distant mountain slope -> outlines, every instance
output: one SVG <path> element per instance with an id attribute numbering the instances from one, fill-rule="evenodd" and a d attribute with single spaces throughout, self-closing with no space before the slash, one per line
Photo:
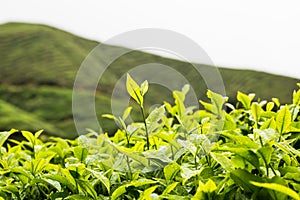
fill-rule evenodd
<path id="1" fill-rule="evenodd" d="M 32 123 L 31 130 L 36 131 L 43 128 L 47 134 L 54 135 L 58 135 L 62 137 L 66 137 L 73 138 L 77 135 L 75 131 L 72 112 L 72 89 L 65 88 L 54 86 L 37 86 L 29 85 L 17 86 L 4 84 L 6 85 L 0 85 L 0 95 L 1 99 L 5 100 L 19 109 L 23 109 L 24 113 L 29 113 L 37 119 L 48 123 L 52 127 L 46 126 L 38 126 L 42 123 Z M 25 118 L 20 117 L 17 112 L 12 112 L 7 113 L 2 111 L 0 106 L 1 115 L 0 116 L 0 130 L 3 130 L 11 128 L 29 130 L 29 122 L 27 122 Z M 97 115 L 100 120 L 101 116 L 101 113 L 110 113 L 109 106 L 110 100 L 105 96 L 96 95 L 97 108 L 99 108 L 102 101 L 106 105 L 102 108 L 98 110 L 102 111 Z M 88 115 L 81 121 L 88 127 L 93 128 L 89 123 L 89 116 Z M 108 121 L 102 126 L 106 130 L 113 126 L 112 122 Z M 5 122 L 3 125 L 3 121 L 10 121 L 14 117 L 20 121 L 17 123 L 11 123 Z M 84 108 L 79 112 L 83 113 L 85 112 Z"/>
<path id="2" fill-rule="evenodd" d="M 43 121 L 33 114 L 25 111 L 16 107 L 16 106 L 10 104 L 2 100 L 0 100 L 0 129 L 3 130 L 8 130 L 10 126 L 12 128 L 13 128 L 17 126 L 23 127 L 21 128 L 25 130 L 34 131 L 44 129 L 46 129 L 48 133 L 49 134 L 57 136 L 64 137 L 64 133 L 60 130 L 54 126 Z"/>
<path id="3" fill-rule="evenodd" d="M 73 80 L 78 68 L 85 57 L 98 43 L 78 37 L 57 29 L 42 25 L 37 25 L 14 23 L 9 23 L 0 26 L 0 61 L 1 73 L 0 75 L 1 83 L 16 84 L 56 85 L 68 87 L 73 85 Z"/>
<path id="4" fill-rule="evenodd" d="M 7 23 L 0 26 L 0 99 L 18 107 L 19 109 L 23 109 L 24 113 L 30 113 L 42 121 L 46 121 L 64 133 L 64 137 L 74 137 L 75 131 L 73 122 L 71 106 L 72 99 L 72 88 L 77 71 L 85 58 L 90 52 L 95 47 L 100 43 L 85 39 L 55 28 L 43 25 L 19 23 Z M 99 113 L 96 113 L 100 120 L 101 113 L 105 113 L 110 112 L 110 96 L 115 84 L 119 79 L 123 75 L 134 66 L 150 63 L 160 63 L 171 67 L 184 74 L 194 88 L 196 88 L 199 99 L 205 99 L 206 87 L 204 82 L 201 76 L 197 76 L 191 64 L 176 60 L 138 51 L 133 51 L 121 57 L 112 63 L 105 72 L 100 81 L 101 87 L 98 88 L 96 108 Z M 224 81 L 227 95 L 234 104 L 236 93 L 239 90 L 246 93 L 253 92 L 261 99 L 270 99 L 275 96 L 281 99 L 283 103 L 290 102 L 292 92 L 296 87 L 297 79 L 248 70 L 242 70 L 219 68 L 221 74 Z M 152 95 L 158 97 L 155 101 L 149 97 L 148 106 L 166 99 L 166 93 L 156 90 L 157 86 L 151 86 L 152 90 Z M 108 55 L 125 47 L 110 46 L 106 44 L 103 56 Z M 114 123 L 102 120 L 102 127 L 106 130 L 113 130 Z M 29 127 L 25 125 L 26 119 L 23 124 L 15 122 L 13 127 L 6 127 L 6 129 L 14 128 L 25 129 Z M 5 129 L 5 126 L 0 124 L 0 129 Z M 51 134 L 50 127 L 45 129 Z M 88 128 L 88 117 L 85 120 Z M 101 64 L 101 59 L 95 61 Z M 5 118 L 5 114 L 2 114 L 1 118 Z M 200 67 L 210 67 L 202 65 Z"/>

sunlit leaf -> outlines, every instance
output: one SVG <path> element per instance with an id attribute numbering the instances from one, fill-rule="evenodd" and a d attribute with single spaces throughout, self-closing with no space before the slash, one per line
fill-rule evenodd
<path id="1" fill-rule="evenodd" d="M 2 147 L 5 142 L 9 137 L 12 133 L 10 132 L 0 132 L 0 147 Z"/>
<path id="2" fill-rule="evenodd" d="M 80 146 L 76 146 L 78 147 L 74 147 L 74 149 L 73 149 L 75 157 L 81 162 L 84 162 L 88 154 L 88 149 Z"/>
<path id="3" fill-rule="evenodd" d="M 116 119 L 113 115 L 109 114 L 103 114 L 102 117 L 105 118 L 115 120 Z"/>
<path id="4" fill-rule="evenodd" d="M 262 110 L 262 108 L 257 104 L 259 103 L 252 103 L 251 106 L 251 112 L 253 116 L 255 121 L 257 122 L 259 121 Z"/>
<path id="5" fill-rule="evenodd" d="M 298 105 L 300 104 L 300 90 L 296 90 L 298 91 L 294 91 L 293 94 L 293 104 Z"/>
<path id="6" fill-rule="evenodd" d="M 291 114 L 287 105 L 283 107 L 278 113 L 276 117 L 276 121 L 277 129 L 279 133 L 286 133 L 288 129 L 290 124 L 291 124 Z"/>
<path id="7" fill-rule="evenodd" d="M 207 179 L 209 180 L 202 186 L 204 187 L 200 187 L 203 192 L 207 193 L 211 193 L 217 189 L 216 185 L 211 179 Z"/>
<path id="8" fill-rule="evenodd" d="M 172 184 L 168 185 L 164 191 L 163 191 L 162 195 L 164 195 L 168 194 L 174 190 L 179 183 L 180 182 L 173 182 Z"/>
<path id="9" fill-rule="evenodd" d="M 248 137 L 246 136 L 240 135 L 236 135 L 226 132 L 221 132 L 221 136 L 222 135 L 228 138 L 229 138 L 237 144 L 244 145 L 247 147 L 251 148 L 256 149 L 259 147 L 257 143 L 256 143 Z"/>
<path id="10" fill-rule="evenodd" d="M 274 107 L 275 103 L 274 105 L 274 102 L 268 102 L 266 108 L 267 111 L 271 111 Z"/>
<path id="11" fill-rule="evenodd" d="M 132 107 L 128 107 L 128 109 L 127 107 L 123 114 L 122 119 L 125 121 L 130 114 L 132 110 Z"/>
<path id="12" fill-rule="evenodd" d="M 139 86 L 131 77 L 128 73 L 127 76 L 126 85 L 127 91 L 132 98 L 142 107 L 143 107 L 143 98 L 140 87 Z"/>
<path id="13" fill-rule="evenodd" d="M 154 186 L 153 186 L 145 190 L 141 195 L 139 199 L 142 200 L 148 200 L 149 199 L 150 200 L 151 198 L 151 194 L 155 191 L 158 186 L 158 185 Z"/>
<path id="14" fill-rule="evenodd" d="M 231 163 L 230 159 L 221 153 L 219 153 L 211 152 L 210 154 L 213 158 L 215 160 L 227 171 L 229 172 L 233 170 L 234 170 L 233 164 Z"/>
<path id="15" fill-rule="evenodd" d="M 175 176 L 180 170 L 180 166 L 175 162 L 174 162 L 172 163 L 171 163 L 164 167 L 164 175 L 167 181 L 168 180 L 172 180 Z"/>
<path id="16" fill-rule="evenodd" d="M 75 190 L 75 185 L 72 184 L 71 180 L 63 176 L 55 174 L 49 174 L 51 175 L 46 175 L 47 179 L 48 179 L 59 182 L 60 184 L 65 186 L 71 190 L 71 191 L 75 192 L 76 188 Z M 75 184 L 75 181 L 74 182 Z"/>
<path id="17" fill-rule="evenodd" d="M 276 130 L 276 126 L 277 126 L 275 121 L 273 117 L 267 120 L 261 125 L 260 129 L 263 129 L 261 130 L 266 129 L 267 129 L 271 128 L 275 130 Z"/>
<path id="18" fill-rule="evenodd" d="M 211 91 L 212 90 L 208 90 L 207 94 L 208 98 L 210 98 L 211 101 L 213 105 L 212 112 L 218 115 L 219 116 L 221 116 L 223 112 L 222 113 L 223 107 L 228 98 L 216 93 Z"/>
<path id="19" fill-rule="evenodd" d="M 272 101 L 277 105 L 275 106 L 280 107 L 280 102 L 278 98 L 272 98 Z"/>
<path id="20" fill-rule="evenodd" d="M 31 132 L 26 131 L 22 131 L 22 134 L 30 144 L 32 148 L 35 144 L 36 138 L 34 136 Z"/>
<path id="21" fill-rule="evenodd" d="M 275 183 L 264 183 L 252 181 L 250 181 L 250 183 L 258 187 L 261 187 L 266 188 L 272 190 L 276 190 L 274 191 L 280 192 L 297 200 L 300 200 L 300 196 L 296 192 L 289 188 L 285 186 Z"/>
<path id="22" fill-rule="evenodd" d="M 256 94 L 252 94 L 252 93 L 248 95 L 245 94 L 239 91 L 237 95 L 237 100 L 241 102 L 246 110 L 250 110 L 251 102 L 254 99 L 255 95 Z"/>
<path id="23" fill-rule="evenodd" d="M 177 112 L 179 117 L 182 117 L 185 113 L 185 111 L 186 109 L 184 104 L 185 96 L 181 91 L 173 91 L 173 96 L 175 100 L 176 107 L 175 108 Z"/>
<path id="24" fill-rule="evenodd" d="M 147 93 L 149 86 L 147 79 L 146 81 L 144 81 L 141 85 L 141 95 L 143 96 Z"/>

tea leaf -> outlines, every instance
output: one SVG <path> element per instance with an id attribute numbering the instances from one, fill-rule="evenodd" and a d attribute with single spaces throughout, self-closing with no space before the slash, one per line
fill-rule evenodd
<path id="1" fill-rule="evenodd" d="M 100 182 L 103 183 L 103 184 L 106 188 L 109 194 L 110 192 L 110 180 L 105 176 L 101 173 L 91 169 L 86 168 L 88 169 L 85 169 L 89 171 L 98 179 L 99 179 Z"/>
<path id="2" fill-rule="evenodd" d="M 93 187 L 88 181 L 82 180 L 78 179 L 80 180 L 77 180 L 77 182 L 81 188 L 82 190 L 82 192 L 86 193 L 92 197 L 93 199 L 97 199 L 97 194 Z"/>
<path id="3" fill-rule="evenodd" d="M 140 180 L 129 182 L 131 183 L 128 183 L 119 187 L 112 193 L 111 198 L 113 200 L 117 199 L 118 198 L 123 194 L 126 193 L 126 188 L 131 186 L 138 187 L 145 185 L 154 184 L 156 183 L 156 181 L 145 179 L 138 179 Z"/>
<path id="4" fill-rule="evenodd" d="M 272 98 L 272 101 L 277 105 L 275 106 L 280 107 L 280 102 L 278 98 Z"/>
<path id="5" fill-rule="evenodd" d="M 237 100 L 241 102 L 246 110 L 250 110 L 251 101 L 254 99 L 255 95 L 256 94 L 251 94 L 247 95 L 241 92 L 238 92 L 237 96 Z"/>
<path id="6" fill-rule="evenodd" d="M 147 79 L 146 81 L 144 81 L 141 85 L 141 95 L 143 96 L 147 93 L 149 86 Z"/>
<path id="7" fill-rule="evenodd" d="M 288 129 L 290 124 L 291 124 L 291 114 L 287 105 L 285 105 L 278 113 L 276 117 L 276 123 L 278 132 L 282 134 L 282 133 L 286 133 Z"/>
<path id="8" fill-rule="evenodd" d="M 237 184 L 243 188 L 246 192 L 250 192 L 253 193 L 258 191 L 260 189 L 250 183 L 250 181 L 261 182 L 262 182 L 262 180 L 261 178 L 254 175 L 245 170 L 239 169 L 235 169 L 237 170 L 231 171 L 230 176 L 235 182 Z"/>
<path id="9" fill-rule="evenodd" d="M 251 112 L 253 116 L 255 121 L 256 121 L 256 123 L 259 121 L 262 110 L 262 108 L 257 104 L 259 103 L 252 103 L 251 108 Z"/>
<path id="10" fill-rule="evenodd" d="M 0 149 L 2 147 L 5 142 L 13 132 L 0 132 Z"/>
<path id="11" fill-rule="evenodd" d="M 210 154 L 213 158 L 215 160 L 227 171 L 229 172 L 233 170 L 234 170 L 234 168 L 230 160 L 231 159 L 229 159 L 224 155 L 220 153 L 211 152 Z"/>
<path id="12" fill-rule="evenodd" d="M 298 105 L 300 104 L 300 90 L 296 91 L 294 91 L 293 94 L 293 104 Z"/>
<path id="13" fill-rule="evenodd" d="M 163 191 L 162 195 L 166 195 L 173 191 L 179 183 L 180 182 L 173 182 L 172 184 L 168 185 L 164 191 Z"/>
<path id="14" fill-rule="evenodd" d="M 128 109 L 127 107 L 123 114 L 122 119 L 125 121 L 130 114 L 132 110 L 132 107 L 128 107 Z"/>
<path id="15" fill-rule="evenodd" d="M 140 87 L 139 86 L 131 77 L 128 73 L 127 75 L 127 79 L 126 84 L 127 91 L 132 98 L 142 107 L 143 107 L 143 98 Z"/>
<path id="16" fill-rule="evenodd" d="M 86 158 L 88 155 L 88 149 L 80 146 L 76 146 L 78 147 L 74 147 L 74 149 L 73 149 L 75 157 L 81 162 L 84 162 Z"/>
<path id="17" fill-rule="evenodd" d="M 297 200 L 300 200 L 300 196 L 294 191 L 291 189 L 285 186 L 275 183 L 264 183 L 252 181 L 250 181 L 250 183 L 258 187 L 261 187 L 280 192 Z"/>
<path id="18" fill-rule="evenodd" d="M 175 176 L 180 170 L 180 166 L 175 162 L 174 162 L 172 163 L 171 163 L 164 167 L 164 175 L 167 181 L 168 180 L 172 180 Z"/>
<path id="19" fill-rule="evenodd" d="M 148 200 L 152 199 L 151 196 L 152 193 L 157 189 L 158 185 L 154 186 L 153 186 L 145 190 L 141 195 L 139 199 L 142 200 L 147 200 L 150 199 Z"/>

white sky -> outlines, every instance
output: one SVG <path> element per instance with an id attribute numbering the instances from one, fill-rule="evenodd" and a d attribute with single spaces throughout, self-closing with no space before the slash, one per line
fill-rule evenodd
<path id="1" fill-rule="evenodd" d="M 87 38 L 97 40 L 101 42 L 124 32 L 140 28 L 163 28 L 178 32 L 192 39 L 205 50 L 215 64 L 227 67 L 255 69 L 300 78 L 300 0 L 279 1 L 275 0 L 253 0 L 249 1 L 235 0 L 212 0 L 208 1 L 194 0 L 153 0 L 149 1 L 141 0 L 108 0 L 104 1 L 96 0 L 77 1 L 57 0 L 37 1 L 29 0 L 1 0 L 0 11 L 0 23 L 14 21 L 42 23 L 57 27 Z"/>

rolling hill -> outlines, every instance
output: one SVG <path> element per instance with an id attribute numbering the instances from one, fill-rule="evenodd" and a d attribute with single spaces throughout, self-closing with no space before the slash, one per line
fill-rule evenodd
<path id="1" fill-rule="evenodd" d="M 88 54 L 100 43 L 79 37 L 72 34 L 46 25 L 19 23 L 0 24 L 0 130 L 6 130 L 11 128 L 32 130 L 45 129 L 46 134 L 70 138 L 77 136 L 74 126 L 72 111 L 72 90 L 77 71 Z M 195 89 L 199 99 L 205 99 L 206 88 L 205 83 L 201 76 L 197 76 L 191 64 L 181 61 L 167 58 L 139 51 L 132 51 L 112 62 L 100 79 L 96 97 L 96 105 L 97 115 L 102 127 L 106 131 L 112 131 L 115 127 L 114 123 L 100 117 L 102 113 L 110 113 L 110 99 L 115 85 L 120 78 L 134 66 L 152 63 L 158 63 L 169 66 L 184 75 Z M 253 92 L 261 99 L 270 99 L 275 96 L 279 98 L 283 104 L 290 102 L 292 92 L 296 87 L 297 79 L 257 71 L 219 68 L 223 79 L 227 95 L 232 103 L 234 103 L 237 90 L 247 93 Z M 171 100 L 171 93 L 161 86 L 151 85 L 147 103 L 148 107 L 167 99 Z M 125 48 L 102 43 L 105 50 L 102 56 L 110 55 L 114 52 Z M 89 123 L 89 117 L 88 113 L 82 120 L 86 127 L 93 128 Z M 104 65 L 101 60 L 95 58 L 94 62 L 100 65 Z M 209 68 L 210 66 L 197 64 L 204 68 Z"/>

